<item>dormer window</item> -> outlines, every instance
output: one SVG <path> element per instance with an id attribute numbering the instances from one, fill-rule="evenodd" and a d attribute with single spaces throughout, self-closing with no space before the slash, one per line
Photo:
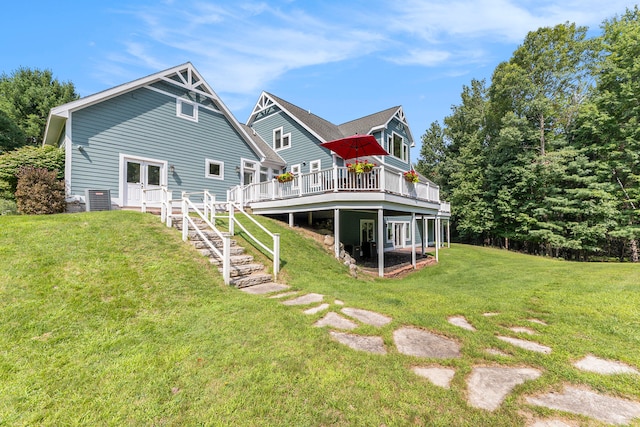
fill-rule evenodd
<path id="1" fill-rule="evenodd" d="M 289 133 L 283 134 L 283 127 L 281 127 L 273 130 L 273 149 L 277 151 L 282 149 L 289 148 L 291 143 L 291 134 Z"/>
<path id="2" fill-rule="evenodd" d="M 196 104 L 186 100 L 178 98 L 176 106 L 176 112 L 177 116 L 183 118 L 194 121 L 198 122 L 198 109 Z"/>

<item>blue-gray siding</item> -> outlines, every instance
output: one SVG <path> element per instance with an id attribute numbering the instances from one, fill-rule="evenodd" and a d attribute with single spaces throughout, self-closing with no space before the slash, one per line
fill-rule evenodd
<path id="1" fill-rule="evenodd" d="M 71 194 L 83 195 L 86 188 L 110 188 L 114 197 L 119 197 L 119 154 L 166 161 L 175 167 L 175 174 L 168 173 L 168 186 L 173 191 L 200 191 L 207 189 L 216 193 L 219 198 L 226 198 L 226 189 L 240 183 L 240 176 L 234 169 L 240 165 L 240 158 L 259 160 L 255 154 L 223 114 L 204 108 L 198 108 L 198 123 L 176 116 L 176 98 L 144 88 L 136 90 L 85 108 L 72 113 L 71 120 L 73 144 L 85 146 L 84 154 L 74 148 L 72 155 Z M 205 178 L 205 158 L 224 162 L 224 181 Z"/>
<path id="2" fill-rule="evenodd" d="M 277 152 L 287 164 L 287 170 L 290 170 L 291 165 L 300 164 L 302 173 L 308 173 L 310 170 L 310 161 L 321 160 L 321 169 L 326 169 L 332 167 L 332 155 L 330 151 L 319 146 L 320 142 L 308 131 L 287 115 L 278 111 L 252 123 L 252 126 L 261 137 L 271 146 L 273 142 L 273 130 L 278 128 L 283 127 L 283 134 L 291 133 L 291 146 L 288 148 L 277 151 Z M 302 165 L 306 162 L 306 166 Z"/>

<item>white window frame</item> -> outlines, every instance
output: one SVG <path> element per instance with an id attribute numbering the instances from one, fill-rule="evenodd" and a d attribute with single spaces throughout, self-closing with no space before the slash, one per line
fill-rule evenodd
<path id="1" fill-rule="evenodd" d="M 178 117 L 186 119 L 191 121 L 198 122 L 198 106 L 196 103 L 186 100 L 182 98 L 176 98 L 176 114 Z M 193 115 L 184 114 L 182 111 L 182 104 L 187 104 L 193 106 Z"/>
<path id="2" fill-rule="evenodd" d="M 311 180 L 310 185 L 314 187 L 316 187 L 320 185 L 319 175 L 315 173 L 321 171 L 321 160 L 319 159 L 310 162 L 310 168 Z"/>
<path id="3" fill-rule="evenodd" d="M 298 188 L 299 184 L 299 178 L 301 174 L 301 166 L 300 164 L 296 164 L 291 166 L 291 173 L 296 176 L 295 177 L 292 184 L 292 188 Z"/>
<path id="4" fill-rule="evenodd" d="M 409 149 L 408 145 L 405 141 L 404 137 L 396 132 L 392 132 L 387 139 L 387 150 L 391 156 L 402 161 L 406 163 L 408 162 L 408 157 Z M 400 157 L 398 157 L 394 154 L 395 142 L 395 136 L 401 139 L 400 146 Z"/>
<path id="5" fill-rule="evenodd" d="M 259 179 L 260 163 L 254 160 L 249 159 L 241 158 L 241 179 L 242 185 L 248 185 L 249 183 L 244 182 L 244 176 L 246 172 L 250 172 L 253 176 L 252 183 L 256 183 Z"/>
<path id="6" fill-rule="evenodd" d="M 278 127 L 280 128 L 273 129 L 273 135 L 272 144 L 274 151 L 278 151 L 286 149 L 291 147 L 291 132 L 285 134 L 283 127 Z M 278 141 L 277 135 L 279 133 L 280 137 Z M 281 147 L 277 147 L 277 146 L 279 141 L 280 146 Z M 286 143 L 285 145 L 285 141 L 287 141 Z"/>
<path id="7" fill-rule="evenodd" d="M 207 158 L 205 161 L 205 178 L 221 180 L 224 180 L 224 162 Z M 211 164 L 215 164 L 220 166 L 220 173 L 221 174 L 217 175 L 210 174 L 210 165 L 213 165 Z"/>

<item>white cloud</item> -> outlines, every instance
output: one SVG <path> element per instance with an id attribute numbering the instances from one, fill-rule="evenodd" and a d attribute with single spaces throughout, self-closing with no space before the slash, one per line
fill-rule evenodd
<path id="1" fill-rule="evenodd" d="M 439 50 L 415 50 L 410 50 L 403 55 L 402 54 L 390 57 L 388 61 L 401 65 L 419 65 L 429 67 L 440 65 L 448 60 L 452 56 L 451 52 Z"/>
<path id="2" fill-rule="evenodd" d="M 123 63 L 134 63 L 153 72 L 190 59 L 219 92 L 248 94 L 254 97 L 270 82 L 292 69 L 335 62 L 368 54 L 378 49 L 382 36 L 374 31 L 363 29 L 355 29 L 326 20 L 291 5 L 286 5 L 286 10 L 263 3 L 247 2 L 236 5 L 222 5 L 200 2 L 188 8 L 178 5 L 169 4 L 127 11 L 126 15 L 133 16 L 139 25 L 135 32 L 124 42 L 125 53 L 111 59 Z"/>

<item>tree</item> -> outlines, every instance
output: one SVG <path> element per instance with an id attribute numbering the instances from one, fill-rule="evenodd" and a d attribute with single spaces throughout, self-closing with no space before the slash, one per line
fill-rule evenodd
<path id="1" fill-rule="evenodd" d="M 42 142 L 46 122 L 50 109 L 56 106 L 78 99 L 74 86 L 71 82 L 60 82 L 53 77 L 52 71 L 24 68 L 20 68 L 10 75 L 2 74 L 0 78 L 0 107 L 8 117 L 22 132 L 26 138 L 20 146 L 28 144 L 37 145 Z"/>
<path id="2" fill-rule="evenodd" d="M 422 145 L 418 162 L 416 166 L 417 171 L 437 184 L 441 185 L 441 175 L 440 166 L 445 161 L 446 151 L 446 144 L 444 131 L 438 121 L 432 123 L 425 133 L 422 137 Z"/>
<path id="3" fill-rule="evenodd" d="M 637 263 L 639 259 L 638 240 L 640 236 L 640 149 L 640 63 L 637 59 L 640 55 L 640 10 L 636 6 L 620 16 L 604 22 L 603 44 L 607 54 L 603 61 L 597 80 L 597 84 L 593 101 L 581 110 L 580 126 L 576 134 L 579 143 L 591 159 L 605 162 L 607 166 L 608 180 L 615 188 L 615 196 L 618 206 L 618 224 L 612 235 L 626 242 L 629 246 L 632 260 Z"/>
<path id="4" fill-rule="evenodd" d="M 24 133 L 4 111 L 0 109 L 0 155 L 5 152 L 24 145 L 25 139 Z"/>
<path id="5" fill-rule="evenodd" d="M 579 105 L 583 102 L 592 83 L 592 72 L 600 53 L 598 40 L 586 38 L 587 28 L 567 23 L 551 27 L 541 28 L 527 35 L 522 45 L 517 48 L 509 62 L 501 64 L 497 67 L 493 77 L 490 97 L 498 118 L 511 111 L 519 117 L 526 118 L 537 132 L 539 155 L 544 156 L 548 149 L 547 145 L 557 139 L 562 139 L 572 128 Z"/>
<path id="6" fill-rule="evenodd" d="M 57 170 L 57 176 L 60 180 L 64 175 L 64 170 L 65 154 L 63 149 L 47 145 L 41 147 L 27 146 L 11 151 L 0 156 L 0 199 L 14 199 L 14 196 L 18 181 L 18 175 L 20 168 L 28 166 L 39 168 L 43 168 L 50 171 Z"/>

